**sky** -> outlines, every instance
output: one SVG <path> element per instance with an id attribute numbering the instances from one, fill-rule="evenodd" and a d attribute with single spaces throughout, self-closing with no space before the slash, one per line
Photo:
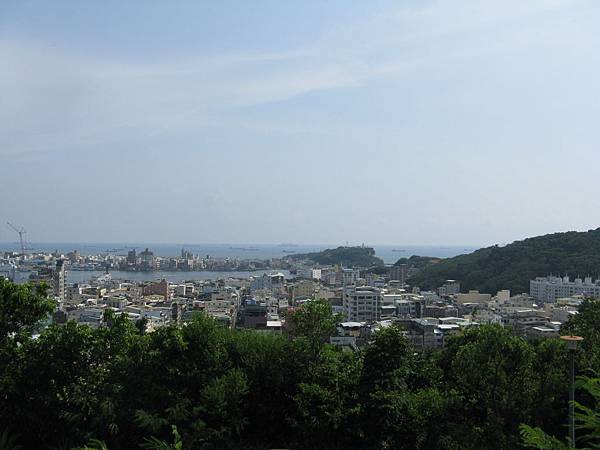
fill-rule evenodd
<path id="1" fill-rule="evenodd" d="M 50 1 L 2 0 L 0 12 L 0 219 L 26 228 L 29 242 L 352 243 L 424 245 L 489 245 L 559 231 L 592 229 L 600 226 L 600 125 L 600 2 L 574 0 L 274 1 Z M 15 233 L 0 223 L 0 241 L 16 240 Z"/>

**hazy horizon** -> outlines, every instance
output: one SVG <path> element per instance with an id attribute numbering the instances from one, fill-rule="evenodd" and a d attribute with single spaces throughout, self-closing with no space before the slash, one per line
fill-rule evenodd
<path id="1" fill-rule="evenodd" d="M 504 246 L 515 242 L 548 234 L 552 234 L 570 232 L 584 232 L 593 231 L 594 229 L 587 230 L 564 230 L 532 236 L 525 236 L 512 241 L 481 243 L 464 243 L 452 244 L 434 243 L 368 242 L 340 242 L 336 243 L 328 242 L 301 242 L 290 240 L 279 242 L 246 242 L 242 241 L 222 242 L 209 242 L 177 241 L 168 242 L 154 241 L 129 241 L 117 240 L 109 241 L 105 240 L 93 241 L 63 241 L 49 240 L 45 241 L 35 240 L 32 241 L 27 239 L 27 234 L 25 234 L 25 241 L 28 245 L 39 244 L 69 244 L 92 245 L 116 244 L 131 245 L 141 244 L 146 245 L 175 246 L 181 245 L 196 246 L 246 245 L 267 246 L 284 246 L 325 247 L 332 248 L 342 246 L 359 246 L 363 245 L 367 247 L 375 246 L 390 247 L 406 247 L 411 248 L 415 247 L 452 248 L 458 248 L 463 247 L 472 249 L 492 246 L 497 245 Z M 8 239 L 6 240 L 0 240 L 0 246 L 7 244 L 18 246 L 18 239 L 13 240 Z"/>
<path id="2" fill-rule="evenodd" d="M 0 242 L 17 240 L 6 220 L 26 229 L 28 241 L 65 243 L 164 242 L 244 243 L 329 242 L 380 245 L 483 247 L 561 231 L 595 229 L 600 223 L 600 198 L 593 178 L 600 161 L 598 130 L 600 46 L 600 3 L 582 0 L 470 1 L 276 2 L 112 2 L 9 0 L 0 3 L 0 150 Z"/>
<path id="3" fill-rule="evenodd" d="M 179 245 L 200 246 L 204 245 L 211 246 L 234 245 L 276 246 L 287 247 L 301 246 L 305 247 L 316 246 L 322 247 L 327 246 L 330 248 L 342 246 L 357 247 L 363 245 L 367 247 L 375 246 L 392 247 L 396 246 L 401 247 L 435 247 L 433 248 L 446 247 L 452 248 L 467 247 L 472 248 L 481 246 L 478 244 L 454 244 L 450 245 L 438 244 L 424 244 L 386 243 L 348 242 L 332 243 L 296 242 L 292 241 L 282 242 L 209 242 L 175 241 L 171 242 L 149 241 L 123 241 L 119 240 L 111 241 L 42 241 L 37 240 L 31 241 L 25 239 L 26 245 L 43 244 L 62 244 L 97 245 L 112 244 L 135 245 L 139 244 L 150 245 L 173 246 Z M 0 246 L 7 244 L 14 245 L 19 245 L 18 238 L 14 240 L 9 239 L 5 240 L 0 240 Z M 500 245 L 505 243 L 496 243 Z"/>

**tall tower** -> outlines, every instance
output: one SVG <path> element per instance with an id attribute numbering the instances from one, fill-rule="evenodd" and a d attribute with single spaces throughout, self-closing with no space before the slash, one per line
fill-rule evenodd
<path id="1" fill-rule="evenodd" d="M 64 303 L 65 299 L 65 288 L 66 270 L 64 260 L 60 259 L 57 260 L 55 269 L 53 272 L 52 276 L 53 290 L 54 296 L 58 299 L 60 303 Z"/>
<path id="2" fill-rule="evenodd" d="M 178 303 L 180 302 L 173 302 L 171 305 L 171 318 L 172 322 L 178 325 L 181 323 L 182 315 L 182 308 L 181 304 Z"/>

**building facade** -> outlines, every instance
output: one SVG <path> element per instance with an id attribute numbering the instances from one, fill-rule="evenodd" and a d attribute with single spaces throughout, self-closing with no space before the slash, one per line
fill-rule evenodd
<path id="1" fill-rule="evenodd" d="M 371 322 L 381 320 L 382 309 L 383 301 L 381 291 L 377 288 L 366 286 L 361 287 L 351 287 L 344 290 L 343 301 L 343 307 L 348 321 L 353 321 L 362 322 L 360 321 Z"/>
<path id="2" fill-rule="evenodd" d="M 577 278 L 572 282 L 568 276 L 562 277 L 555 277 L 550 276 L 546 277 L 538 277 L 530 282 L 530 294 L 533 299 L 541 303 L 555 303 L 557 299 L 562 298 L 571 297 L 575 295 L 581 295 L 585 297 L 600 298 L 600 280 L 593 281 L 591 277 L 587 277 L 584 279 Z"/>

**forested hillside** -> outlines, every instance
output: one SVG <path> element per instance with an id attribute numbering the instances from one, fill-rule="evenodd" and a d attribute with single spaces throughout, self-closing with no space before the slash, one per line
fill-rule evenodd
<path id="1" fill-rule="evenodd" d="M 334 265 L 338 264 L 347 267 L 362 267 L 366 268 L 376 266 L 383 266 L 383 260 L 375 256 L 375 250 L 370 247 L 357 246 L 353 247 L 340 247 L 333 249 L 327 249 L 320 252 L 315 252 L 303 254 L 296 254 L 290 256 L 286 259 L 295 260 L 307 259 L 321 265 Z"/>
<path id="2" fill-rule="evenodd" d="M 471 254 L 457 256 L 427 265 L 408 281 L 413 285 L 428 289 L 440 287 L 446 279 L 455 279 L 460 281 L 463 290 L 474 289 L 493 294 L 502 289 L 509 289 L 514 293 L 529 292 L 529 280 L 538 276 L 554 275 L 587 276 L 599 277 L 600 273 L 600 229 L 584 232 L 575 232 L 557 233 L 518 241 L 503 247 L 496 246 L 480 249 Z"/>

